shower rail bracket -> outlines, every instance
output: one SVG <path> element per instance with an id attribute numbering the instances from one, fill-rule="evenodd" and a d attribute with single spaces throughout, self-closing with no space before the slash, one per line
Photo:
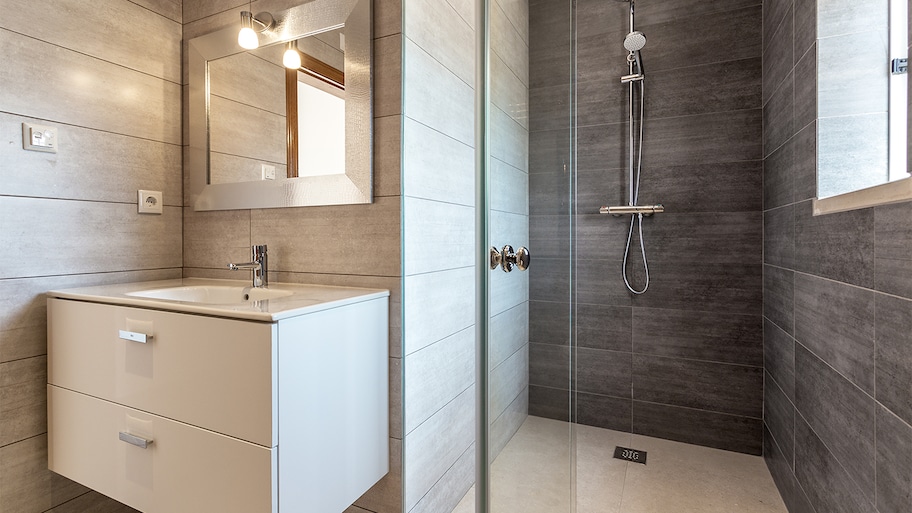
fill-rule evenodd
<path id="1" fill-rule="evenodd" d="M 662 204 L 655 204 L 657 205 L 636 206 L 638 205 L 613 206 L 601 207 L 599 213 L 602 214 L 610 214 L 617 217 L 624 215 L 631 215 L 641 214 L 645 216 L 650 216 L 658 213 L 662 213 L 666 210 Z"/>

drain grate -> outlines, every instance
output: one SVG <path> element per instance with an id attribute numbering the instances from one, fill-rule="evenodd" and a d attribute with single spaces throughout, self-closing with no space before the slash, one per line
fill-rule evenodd
<path id="1" fill-rule="evenodd" d="M 614 458 L 620 459 L 637 463 L 646 464 L 647 456 L 647 452 L 639 450 L 616 446 L 614 453 Z"/>

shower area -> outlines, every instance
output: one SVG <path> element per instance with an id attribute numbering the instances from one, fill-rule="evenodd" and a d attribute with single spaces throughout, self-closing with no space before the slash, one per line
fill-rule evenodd
<path id="1" fill-rule="evenodd" d="M 528 270 L 495 268 L 484 276 L 487 309 L 485 382 L 478 384 L 488 408 L 478 414 L 488 429 L 480 449 L 490 463 L 455 511 L 470 512 L 482 501 L 490 512 L 785 512 L 763 460 L 763 331 L 762 310 L 763 8 L 758 1 L 696 2 L 690 0 L 491 0 L 488 14 L 485 164 L 487 170 L 484 239 L 492 249 L 493 263 L 522 261 L 521 246 L 532 254 Z"/>

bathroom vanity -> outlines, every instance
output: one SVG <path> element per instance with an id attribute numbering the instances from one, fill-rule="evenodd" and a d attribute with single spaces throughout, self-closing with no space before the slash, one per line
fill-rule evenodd
<path id="1" fill-rule="evenodd" d="M 246 282 L 186 279 L 52 291 L 48 293 L 48 379 L 49 469 L 143 512 L 340 513 L 388 472 L 388 290 L 283 284 L 255 290 Z"/>

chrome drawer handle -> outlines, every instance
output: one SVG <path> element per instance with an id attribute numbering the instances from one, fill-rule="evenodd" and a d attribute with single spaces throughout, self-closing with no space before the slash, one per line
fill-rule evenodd
<path id="1" fill-rule="evenodd" d="M 119 439 L 132 445 L 145 449 L 154 442 L 152 440 L 143 438 L 124 432 L 119 432 Z"/>
<path id="2" fill-rule="evenodd" d="M 123 339 L 142 343 L 146 343 L 153 338 L 153 335 L 148 335 L 144 333 L 134 332 L 123 330 L 119 330 L 119 338 Z"/>

